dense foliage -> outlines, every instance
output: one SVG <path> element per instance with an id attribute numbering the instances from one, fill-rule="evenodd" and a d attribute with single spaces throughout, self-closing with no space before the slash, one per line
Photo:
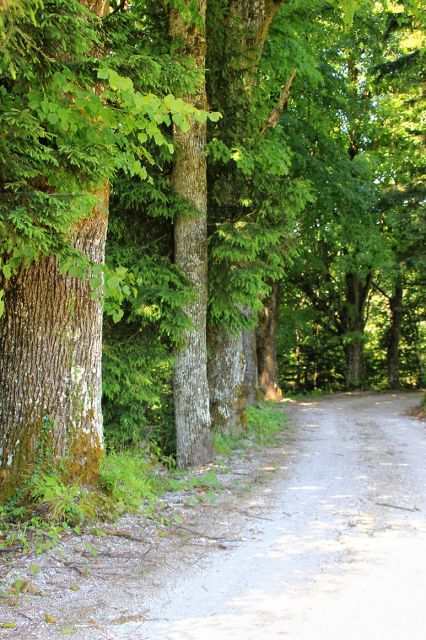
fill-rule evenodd
<path id="1" fill-rule="evenodd" d="M 192 118 L 208 123 L 207 147 L 209 272 L 209 324 L 234 334 L 256 325 L 272 283 L 278 283 L 281 297 L 277 348 L 281 385 L 288 390 L 399 385 L 418 387 L 426 384 L 425 276 L 426 271 L 425 192 L 422 180 L 422 100 L 420 86 L 424 68 L 421 3 L 413 0 L 344 3 L 301 0 L 284 3 L 273 20 L 263 47 L 257 49 L 238 22 L 233 24 L 229 2 L 213 0 L 207 3 L 207 92 L 210 115 L 180 97 L 195 94 L 201 75 L 169 36 L 170 10 L 178 10 L 195 31 L 201 27 L 195 2 L 112 1 L 109 13 L 99 18 L 78 0 L 23 0 L 0 4 L 0 313 L 3 308 L 3 289 L 27 266 L 42 256 L 55 256 L 62 272 L 90 280 L 94 296 L 104 295 L 103 409 L 107 445 L 112 450 L 149 441 L 170 455 L 175 449 L 172 380 L 173 360 L 182 345 L 182 331 L 192 328 L 183 308 L 194 295 L 193 288 L 174 263 L 173 222 L 189 206 L 172 191 L 170 180 L 174 164 L 173 127 L 188 131 Z M 90 214 L 98 187 L 107 181 L 111 187 L 106 265 L 92 266 L 74 246 L 73 231 Z"/>

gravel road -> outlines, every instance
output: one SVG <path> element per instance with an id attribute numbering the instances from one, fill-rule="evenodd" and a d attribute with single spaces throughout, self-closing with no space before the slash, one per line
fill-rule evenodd
<path id="1" fill-rule="evenodd" d="M 225 555 L 214 555 L 200 567 L 186 572 L 150 603 L 149 616 L 157 620 L 142 626 L 138 638 L 146 640 L 265 640 L 288 638 L 308 640 L 424 640 L 426 634 L 426 425 L 404 414 L 419 401 L 419 395 L 398 393 L 379 395 L 340 395 L 316 401 L 299 402 L 290 409 L 298 426 L 297 441 L 270 489 L 274 505 L 259 532 Z"/>
<path id="2" fill-rule="evenodd" d="M 282 403 L 283 410 L 291 414 L 293 427 L 283 434 L 282 446 L 248 451 L 243 458 L 235 455 L 226 468 L 216 468 L 224 486 L 215 503 L 172 494 L 165 499 L 165 508 L 181 516 L 180 524 L 160 527 L 135 516 L 126 516 L 115 526 L 120 529 L 108 537 L 70 535 L 51 551 L 39 557 L 15 556 L 0 564 L 0 584 L 8 585 L 18 576 L 28 577 L 37 561 L 39 574 L 33 579 L 41 593 L 22 597 L 20 606 L 0 606 L 0 622 L 16 621 L 16 629 L 0 629 L 0 637 L 24 640 L 58 640 L 71 633 L 76 640 L 268 640 L 425 640 L 426 628 L 426 424 L 406 414 L 421 401 L 419 393 L 377 394 L 340 394 L 316 400 Z M 53 614 L 56 624 L 46 622 L 45 611 Z"/>

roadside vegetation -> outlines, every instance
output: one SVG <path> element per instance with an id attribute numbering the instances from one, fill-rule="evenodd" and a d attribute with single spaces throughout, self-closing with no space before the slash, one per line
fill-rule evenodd
<path id="1" fill-rule="evenodd" d="M 116 521 L 121 516 L 127 513 L 139 514 L 141 518 L 160 519 L 162 514 L 157 510 L 159 499 L 167 493 L 185 490 L 193 492 L 196 499 L 209 498 L 213 500 L 221 490 L 221 483 L 216 474 L 236 450 L 241 457 L 248 448 L 275 446 L 279 443 L 279 435 L 288 426 L 288 416 L 281 410 L 261 403 L 259 407 L 249 407 L 247 428 L 243 434 L 216 434 L 214 440 L 216 463 L 198 471 L 178 471 L 173 457 L 164 457 L 144 443 L 138 448 L 128 449 L 118 452 L 111 451 L 102 460 L 98 481 L 95 486 L 86 487 L 77 482 L 71 483 L 58 466 L 52 467 L 45 464 L 31 477 L 22 491 L 14 496 L 0 508 L 0 553 L 17 552 L 38 554 L 57 545 L 62 533 L 71 531 L 77 535 L 85 531 L 102 534 L 103 523 Z"/>
<path id="2" fill-rule="evenodd" d="M 250 442 L 269 447 L 281 427 L 282 415 L 262 402 L 280 401 L 287 393 L 319 393 L 347 389 L 420 389 L 426 385 L 426 353 L 424 129 L 424 12 L 421 0 L 133 0 L 10 0 L 0 4 L 0 529 L 5 548 L 11 535 L 54 537 L 61 527 L 80 527 L 142 508 L 147 517 L 155 517 L 159 496 L 183 483 L 202 483 L 213 492 L 215 460 Z"/>

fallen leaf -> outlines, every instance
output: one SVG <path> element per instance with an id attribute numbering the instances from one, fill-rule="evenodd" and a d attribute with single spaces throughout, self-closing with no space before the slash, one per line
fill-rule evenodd
<path id="1" fill-rule="evenodd" d="M 45 622 L 49 623 L 54 624 L 56 623 L 56 619 L 53 615 L 46 612 L 44 614 L 44 618 Z"/>

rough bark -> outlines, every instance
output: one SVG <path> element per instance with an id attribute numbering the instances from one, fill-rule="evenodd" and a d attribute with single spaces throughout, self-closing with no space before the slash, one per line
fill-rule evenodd
<path id="1" fill-rule="evenodd" d="M 399 351 L 401 332 L 401 328 L 403 313 L 403 289 L 401 280 L 398 278 L 394 292 L 389 301 L 390 317 L 390 324 L 387 339 L 387 361 L 388 383 L 390 389 L 399 389 L 401 385 L 400 382 L 399 359 L 400 355 Z"/>
<path id="2" fill-rule="evenodd" d="M 245 371 L 243 383 L 244 394 L 249 405 L 255 405 L 258 401 L 260 397 L 259 391 L 258 372 L 256 337 L 255 329 L 251 329 L 247 330 L 243 330 L 242 335 L 243 352 L 245 363 Z"/>
<path id="3" fill-rule="evenodd" d="M 184 308 L 193 325 L 193 329 L 184 333 L 185 346 L 176 355 L 174 370 L 174 396 L 177 443 L 177 463 L 180 468 L 205 464 L 212 460 L 212 446 L 210 432 L 210 417 L 207 372 L 206 322 L 207 300 L 207 187 L 205 154 L 206 134 L 206 125 L 195 121 L 186 134 L 174 127 L 175 160 L 172 177 L 173 190 L 188 201 L 188 216 L 182 215 L 175 222 L 174 234 L 175 248 L 175 262 L 191 282 L 194 289 L 194 300 Z M 177 11 L 172 11 L 170 19 L 170 33 L 181 52 L 191 56 L 199 70 L 205 69 L 206 44 L 204 34 L 199 32 L 195 25 L 184 22 Z M 206 95 L 204 79 L 200 84 L 197 95 L 184 97 L 199 108 L 206 108 Z M 206 0 L 198 1 L 200 17 L 205 21 Z"/>
<path id="4" fill-rule="evenodd" d="M 359 388 L 363 386 L 364 378 L 364 344 L 362 339 L 360 340 L 353 341 L 346 345 L 344 349 L 346 362 L 346 388 L 350 390 Z"/>
<path id="5" fill-rule="evenodd" d="M 102 303 L 100 297 L 94 300 L 88 280 L 61 275 L 54 257 L 44 257 L 23 267 L 18 275 L 5 284 L 5 310 L 0 322 L 0 500 L 11 496 L 39 462 L 48 455 L 55 460 L 62 460 L 67 474 L 88 484 L 96 478 L 103 447 L 101 397 Z M 91 217 L 81 221 L 72 232 L 75 247 L 94 263 L 103 263 L 107 228 L 109 188 L 105 185 L 95 193 L 99 200 L 93 210 Z M 82 4 L 100 17 L 109 12 L 108 0 L 83 0 Z"/>
<path id="6" fill-rule="evenodd" d="M 67 472 L 85 482 L 92 482 L 97 473 L 102 449 L 101 373 L 102 328 L 102 303 L 100 299 L 93 300 L 87 280 L 60 275 L 57 262 L 53 257 L 46 257 L 22 269 L 19 275 L 7 284 L 5 296 L 5 312 L 0 322 L 0 472 L 1 476 L 0 497 L 7 498 L 33 469 L 37 455 L 46 453 L 39 451 L 39 436 L 45 419 L 49 419 L 52 428 L 48 438 L 54 459 L 64 459 Z M 106 187 L 99 195 L 99 204 L 95 207 L 92 217 L 81 222 L 74 233 L 76 247 L 95 263 L 103 263 L 107 223 L 108 191 Z"/>
<path id="7" fill-rule="evenodd" d="M 340 314 L 341 327 L 346 364 L 346 385 L 347 389 L 361 388 L 364 383 L 364 333 L 366 318 L 366 307 L 368 296 L 370 290 L 372 277 L 371 273 L 365 278 L 361 278 L 359 274 L 350 272 L 346 276 L 346 292 L 345 303 L 340 310 Z"/>
<path id="8" fill-rule="evenodd" d="M 274 282 L 270 294 L 265 302 L 264 309 L 260 318 L 259 324 L 256 330 L 259 383 L 260 388 L 264 395 L 265 400 L 270 401 L 278 401 L 282 399 L 282 392 L 278 384 L 277 367 L 276 338 L 276 332 L 278 320 L 279 306 L 279 286 Z"/>
<path id="9" fill-rule="evenodd" d="M 245 368 L 242 337 L 241 332 L 236 336 L 231 336 L 222 327 L 215 330 L 210 330 L 208 338 L 210 356 L 208 362 L 208 376 L 210 387 L 210 407 L 213 430 L 228 434 L 242 431 L 247 425 L 245 411 L 246 402 L 244 388 L 244 374 Z"/>

